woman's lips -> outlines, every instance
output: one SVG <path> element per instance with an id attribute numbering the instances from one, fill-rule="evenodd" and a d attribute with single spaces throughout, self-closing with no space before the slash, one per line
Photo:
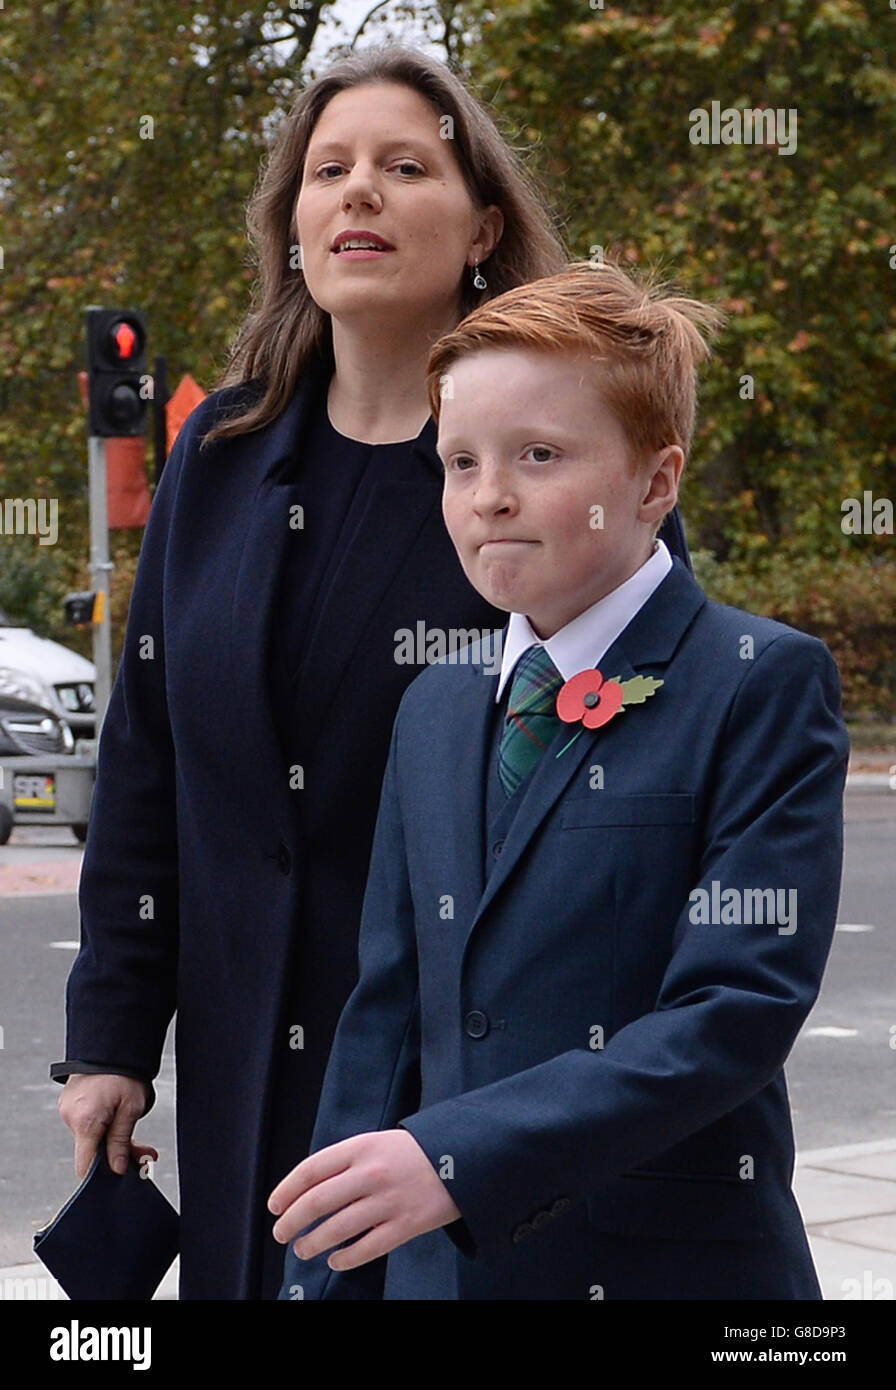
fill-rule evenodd
<path id="1" fill-rule="evenodd" d="M 392 250 L 365 248 L 355 248 L 332 253 L 338 258 L 356 260 L 366 260 L 380 258 L 392 254 Z"/>

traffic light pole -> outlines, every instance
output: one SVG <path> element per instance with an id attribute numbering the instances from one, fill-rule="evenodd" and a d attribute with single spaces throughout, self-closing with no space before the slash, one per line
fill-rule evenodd
<path id="1" fill-rule="evenodd" d="M 146 359 L 146 325 L 143 315 L 135 309 L 88 305 L 86 312 L 86 334 L 88 389 L 89 493 L 90 527 L 90 569 L 95 600 L 93 629 L 95 676 L 95 745 L 97 749 L 111 690 L 110 575 L 106 474 L 106 439 L 145 435 L 147 422 L 145 384 L 151 382 Z"/>
<path id="2" fill-rule="evenodd" d="M 90 568 L 93 589 L 101 598 L 101 621 L 93 623 L 93 649 L 96 672 L 95 681 L 95 747 L 97 747 L 111 689 L 110 577 L 113 566 L 109 559 L 108 521 L 106 471 L 106 439 L 91 434 L 88 438 L 90 544 Z"/>

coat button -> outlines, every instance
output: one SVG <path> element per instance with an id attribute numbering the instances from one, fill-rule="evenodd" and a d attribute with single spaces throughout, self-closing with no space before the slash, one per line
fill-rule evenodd
<path id="1" fill-rule="evenodd" d="M 519 1243 L 532 1233 L 532 1226 L 527 1222 L 522 1222 L 513 1230 L 511 1238 L 513 1243 Z"/>
<path id="2" fill-rule="evenodd" d="M 503 839 L 495 842 L 492 848 L 492 854 L 494 859 L 498 859 L 502 852 L 504 845 Z"/>
<path id="3" fill-rule="evenodd" d="M 465 1032 L 472 1038 L 478 1039 L 484 1037 L 489 1030 L 489 1021 L 487 1016 L 483 1011 L 474 1010 L 467 1014 L 464 1021 Z"/>
<path id="4" fill-rule="evenodd" d="M 550 1222 L 552 1218 L 552 1212 L 545 1210 L 541 1210 L 534 1215 L 531 1221 L 531 1225 L 534 1230 L 540 1229 Z"/>
<path id="5" fill-rule="evenodd" d="M 292 858 L 289 850 L 285 844 L 281 842 L 278 847 L 277 854 L 277 861 L 281 874 L 288 875 L 291 869 Z"/>
<path id="6" fill-rule="evenodd" d="M 558 1197 L 553 1203 L 550 1209 L 553 1215 L 559 1215 L 566 1211 L 571 1205 L 571 1200 L 567 1197 Z"/>

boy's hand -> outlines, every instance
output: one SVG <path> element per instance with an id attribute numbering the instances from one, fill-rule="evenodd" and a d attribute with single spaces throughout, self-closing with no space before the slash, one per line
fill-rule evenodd
<path id="1" fill-rule="evenodd" d="M 285 1244 L 307 1226 L 332 1213 L 337 1213 L 297 1241 L 293 1249 L 300 1258 L 309 1259 L 363 1232 L 368 1233 L 347 1248 L 336 1252 L 327 1260 L 331 1270 L 350 1270 L 384 1255 L 409 1240 L 458 1219 L 461 1215 L 444 1183 L 416 1141 L 407 1131 L 397 1129 L 361 1134 L 318 1151 L 296 1166 L 271 1193 L 268 1209 L 280 1218 L 273 1227 L 274 1238 Z"/>

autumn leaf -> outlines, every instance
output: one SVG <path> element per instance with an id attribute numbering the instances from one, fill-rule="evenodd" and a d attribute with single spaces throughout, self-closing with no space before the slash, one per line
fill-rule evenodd
<path id="1" fill-rule="evenodd" d="M 652 677 L 639 675 L 620 683 L 623 691 L 623 704 L 626 705 L 643 703 L 659 689 L 664 683 L 663 681 Z"/>

